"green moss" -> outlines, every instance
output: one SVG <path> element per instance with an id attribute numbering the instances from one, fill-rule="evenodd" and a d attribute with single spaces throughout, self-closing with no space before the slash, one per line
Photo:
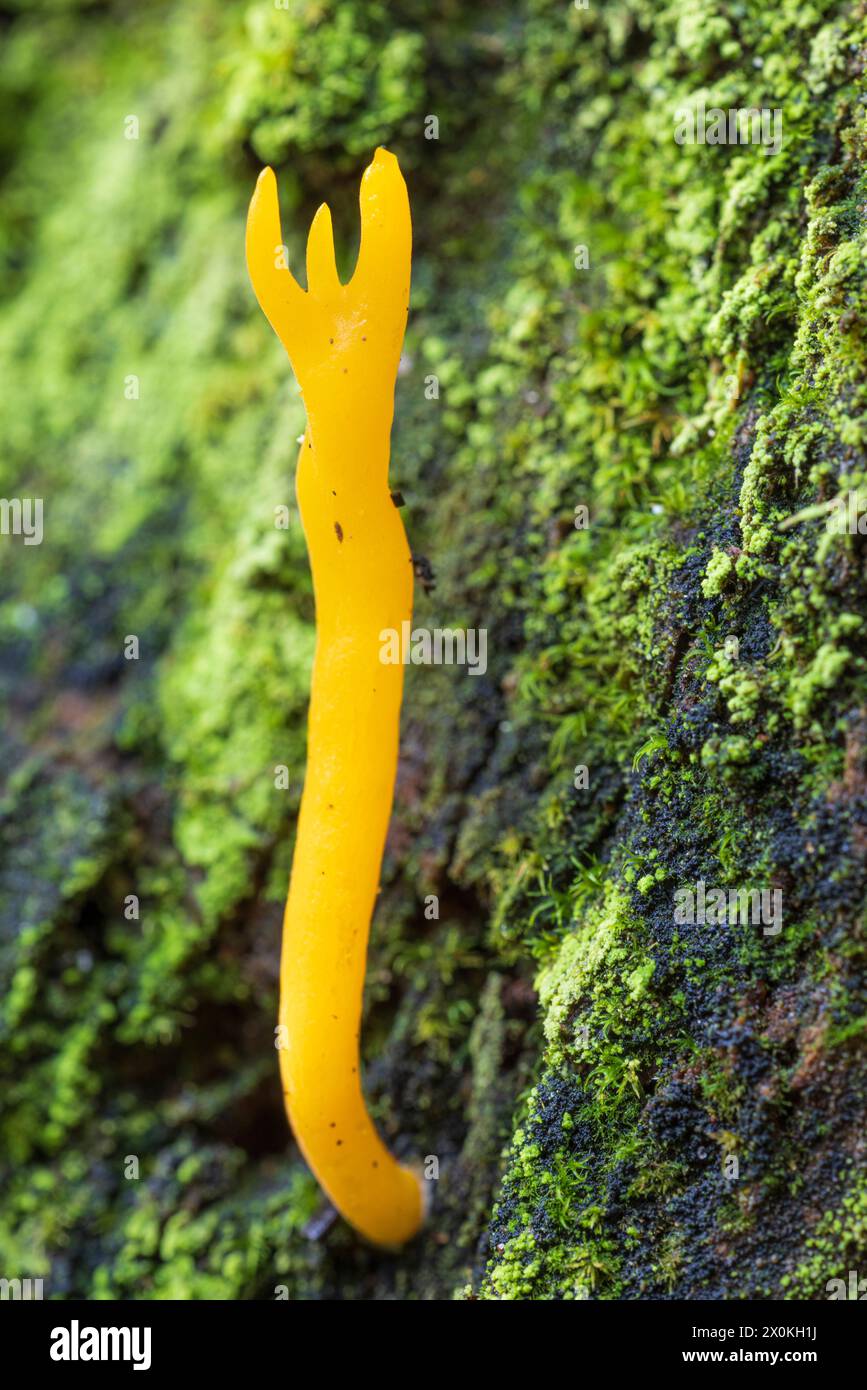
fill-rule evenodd
<path id="1" fill-rule="evenodd" d="M 862 1176 L 848 1182 L 838 1204 L 824 1212 L 816 1224 L 814 1232 L 805 1241 L 805 1257 L 791 1274 L 782 1280 L 788 1298 L 830 1298 L 829 1280 L 842 1280 L 846 1286 L 846 1296 L 849 1297 L 849 1270 L 854 1269 L 860 1279 L 859 1265 L 867 1236 L 867 1194 Z"/>
<path id="2" fill-rule="evenodd" d="M 495 1298 L 812 1296 L 865 1246 L 858 1204 L 838 1184 L 863 1108 L 861 953 L 864 668 L 860 539 L 826 527 L 834 499 L 866 485 L 863 18 L 818 0 L 734 16 L 722 3 L 455 5 L 161 3 L 134 11 L 72 4 L 8 19 L 0 84 L 2 494 L 45 496 L 46 544 L 7 550 L 0 607 L 0 691 L 4 699 L 0 939 L 4 1269 L 49 1277 L 51 1296 L 160 1297 L 440 1297 L 457 1289 Z M 350 269 L 357 236 L 357 176 L 377 142 L 394 147 L 409 175 L 415 225 L 413 305 L 398 391 L 392 481 L 405 493 L 412 549 L 432 559 L 438 588 L 415 599 L 419 623 L 487 628 L 490 670 L 480 682 L 432 667 L 408 672 L 399 785 L 371 951 L 364 1036 L 372 1103 L 390 1144 L 440 1161 L 427 1238 L 395 1261 L 359 1249 L 289 1149 L 272 1050 L 279 932 L 300 783 L 314 608 L 291 480 L 303 405 L 247 287 L 241 251 L 244 210 L 261 159 L 277 163 L 291 264 L 301 267 L 308 218 L 323 197 L 333 203 L 341 269 Z M 782 151 L 673 145 L 673 110 L 703 93 L 707 104 L 782 106 Z M 729 887 L 780 887 L 784 931 L 673 925 L 673 893 L 699 879 Z M 138 114 L 139 140 L 124 138 L 124 113 Z M 139 661 L 124 658 L 126 635 L 139 636 Z"/>
<path id="3" fill-rule="evenodd" d="M 716 549 L 712 554 L 701 586 L 702 592 L 706 598 L 714 597 L 720 593 L 734 570 L 732 558 L 724 552 Z"/>

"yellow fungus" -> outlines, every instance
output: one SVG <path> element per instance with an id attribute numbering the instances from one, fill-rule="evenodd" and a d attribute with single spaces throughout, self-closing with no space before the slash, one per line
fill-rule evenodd
<path id="1" fill-rule="evenodd" d="M 380 633 L 411 619 L 414 569 L 404 529 L 387 483 L 395 382 L 409 305 L 411 226 L 407 190 L 395 157 L 380 148 L 361 179 L 361 248 L 351 281 L 343 286 L 337 275 L 329 208 L 322 204 L 309 228 L 305 293 L 285 265 L 275 175 L 263 169 L 251 202 L 247 225 L 247 265 L 258 302 L 284 346 L 301 386 L 308 421 L 299 456 L 296 489 L 312 570 L 316 608 L 316 650 L 312 675 L 306 774 L 284 924 L 280 989 L 281 1071 L 289 1121 L 307 1161 L 335 1205 L 360 1233 L 377 1244 L 396 1246 L 414 1235 L 423 1221 L 420 1178 L 389 1155 L 366 1110 L 360 1078 L 359 1035 L 369 927 L 376 897 L 396 773 L 404 665 L 380 663 Z"/>

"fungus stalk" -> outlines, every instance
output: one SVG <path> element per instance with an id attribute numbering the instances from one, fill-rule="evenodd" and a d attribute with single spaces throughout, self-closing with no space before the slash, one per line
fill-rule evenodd
<path id="1" fill-rule="evenodd" d="M 302 390 L 308 421 L 299 456 L 296 490 L 312 571 L 316 609 L 316 645 L 310 697 L 307 763 L 283 933 L 280 988 L 281 1072 L 288 1117 L 304 1156 L 334 1204 L 359 1232 L 378 1245 L 397 1246 L 415 1234 L 422 1221 L 421 1181 L 386 1150 L 367 1112 L 361 1088 L 359 1038 L 369 928 L 377 893 L 396 774 L 404 666 L 380 663 L 380 633 L 412 618 L 413 567 L 404 528 L 388 489 L 388 469 L 395 382 L 409 304 L 411 228 L 407 190 L 395 157 L 379 148 L 361 180 L 361 241 L 356 270 L 346 286 L 337 277 L 329 208 L 322 204 L 309 228 L 306 293 L 285 266 L 275 174 L 269 167 L 261 173 L 248 211 L 247 266 L 259 304 L 286 349 Z"/>

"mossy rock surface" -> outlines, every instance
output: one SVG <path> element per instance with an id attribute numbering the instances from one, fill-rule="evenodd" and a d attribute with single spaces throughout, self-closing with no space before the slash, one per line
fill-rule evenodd
<path id="1" fill-rule="evenodd" d="M 861 5 L 676 3 L 413 3 L 54 3 L 38 15 L 6 5 L 0 78 L 0 496 L 44 499 L 43 544 L 3 535 L 0 575 L 0 1269 L 44 1280 L 56 1298 L 826 1298 L 825 1285 L 866 1261 L 864 911 L 867 882 L 867 541 L 833 525 L 838 500 L 867 493 L 867 26 Z M 409 668 L 396 799 L 371 947 L 363 1042 L 370 1105 L 394 1151 L 438 1160 L 426 1234 L 398 1257 L 367 1250 L 329 1210 L 286 1133 L 274 1048 L 280 926 L 302 775 L 314 604 L 292 481 L 304 410 L 282 352 L 255 304 L 242 263 L 245 205 L 262 162 L 277 168 L 291 263 L 300 267 L 311 213 L 329 199 L 345 275 L 356 251 L 358 178 L 377 143 L 397 153 L 410 185 L 415 235 L 413 304 L 398 391 L 391 469 L 414 550 L 433 565 L 437 587 L 416 592 L 419 625 L 486 629 L 488 669 Z M 676 112 L 699 99 L 708 107 L 781 110 L 781 147 L 675 144 Z M 781 923 L 675 922 L 675 894 L 698 884 L 780 895 Z"/>

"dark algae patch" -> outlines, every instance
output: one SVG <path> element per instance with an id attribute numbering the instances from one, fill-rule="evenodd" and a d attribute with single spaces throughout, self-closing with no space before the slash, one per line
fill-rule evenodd
<path id="1" fill-rule="evenodd" d="M 867 27 L 860 5 L 605 4 L 583 12 L 559 3 L 227 5 L 65 5 L 37 18 L 14 6 L 4 22 L 0 230 L 0 495 L 45 498 L 45 540 L 37 547 L 3 535 L 0 577 L 0 1268 L 44 1279 L 51 1297 L 303 1298 L 814 1299 L 866 1262 L 864 901 L 867 882 L 867 538 L 828 527 L 836 499 L 867 490 Z M 292 483 L 304 409 L 247 285 L 242 252 L 247 196 L 264 161 L 278 171 L 290 265 L 301 268 L 311 212 L 328 198 L 344 281 L 356 255 L 358 175 L 379 143 L 395 151 L 407 176 L 415 223 L 412 303 L 396 404 L 392 473 L 407 500 L 419 626 L 487 629 L 488 672 L 408 666 L 397 793 L 371 943 L 363 1029 L 366 1092 L 387 1145 L 402 1159 L 438 1160 L 426 1232 L 399 1256 L 367 1250 L 330 1211 L 286 1132 L 274 1044 L 280 928 L 302 772 L 314 605 Z M 707 106 L 782 110 L 782 147 L 675 145 L 675 110 L 702 93 Z M 781 893 L 782 924 L 675 921 L 675 893 L 697 885 Z M 125 112 L 138 114 L 139 139 L 124 138 Z M 423 138 L 429 112 L 440 115 L 440 139 Z"/>

